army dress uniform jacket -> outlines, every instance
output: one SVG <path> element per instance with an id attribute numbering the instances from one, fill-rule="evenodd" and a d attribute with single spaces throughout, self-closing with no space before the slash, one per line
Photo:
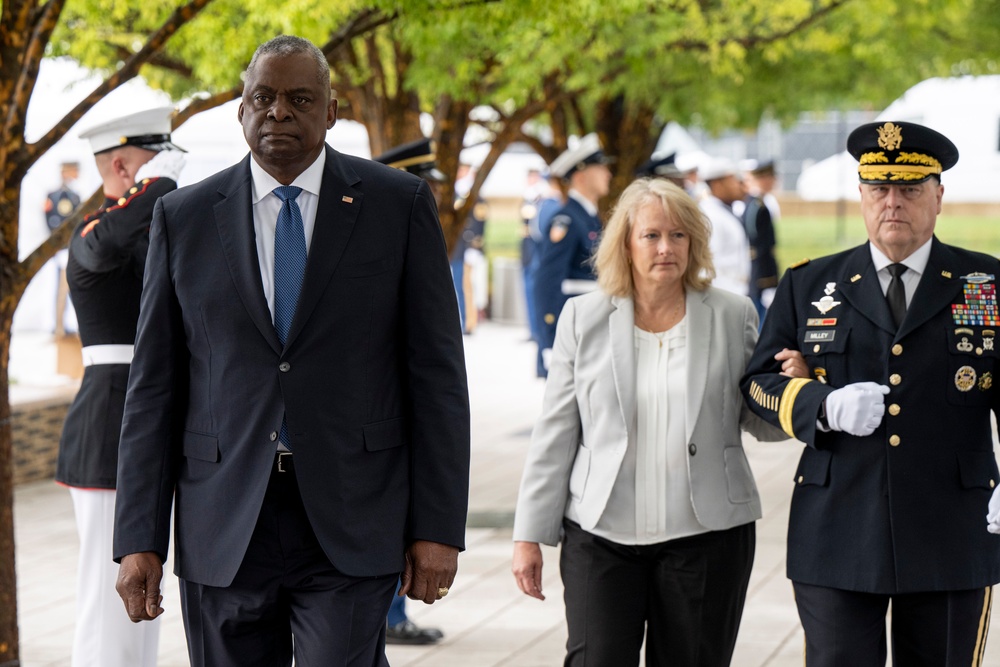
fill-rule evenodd
<path id="1" fill-rule="evenodd" d="M 898 332 L 881 289 L 868 244 L 788 270 L 781 282 L 741 386 L 751 409 L 806 444 L 795 475 L 789 522 L 787 572 L 792 581 L 846 590 L 884 594 L 974 589 L 1000 581 L 1000 537 L 987 533 L 985 516 L 993 487 L 1000 478 L 993 450 L 990 411 L 996 413 L 1000 399 L 995 381 L 999 372 L 995 286 L 1000 264 L 994 257 L 941 244 L 935 237 L 927 265 Z M 883 422 L 870 437 L 816 428 L 822 402 L 833 390 L 863 380 L 890 386 Z M 784 377 L 773 355 L 785 347 L 802 351 L 810 369 L 810 379 Z M 988 301 L 993 304 L 992 316 L 970 315 Z"/>
<path id="2" fill-rule="evenodd" d="M 539 249 L 539 262 L 535 277 L 536 308 L 539 314 L 541 339 L 538 346 L 542 349 L 552 349 L 555 340 L 556 324 L 563 306 L 570 297 L 583 292 L 564 284 L 565 281 L 595 281 L 596 277 L 589 261 L 598 242 L 602 228 L 599 218 L 591 214 L 571 196 L 552 219 L 548 231 L 543 237 Z"/>
<path id="3" fill-rule="evenodd" d="M 155 202 L 162 195 L 177 188 L 176 182 L 169 178 L 151 178 L 135 184 L 120 200 L 107 199 L 100 209 L 83 220 L 70 238 L 67 279 L 78 320 L 81 342 L 84 348 L 107 345 L 133 345 L 135 338 L 150 223 Z M 128 363 L 103 363 L 85 366 L 81 387 L 68 411 L 61 438 L 55 480 L 65 485 L 83 488 L 115 489 L 119 439 L 129 368 Z"/>

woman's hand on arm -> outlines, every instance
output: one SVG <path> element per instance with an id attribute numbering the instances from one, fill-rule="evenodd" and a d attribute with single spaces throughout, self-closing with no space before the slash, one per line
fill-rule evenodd
<path id="1" fill-rule="evenodd" d="M 793 378 L 810 378 L 810 372 L 807 364 L 801 352 L 797 350 L 793 350 L 786 348 L 773 356 L 775 360 L 782 362 L 782 367 L 781 374 Z"/>
<path id="2" fill-rule="evenodd" d="M 543 601 L 545 597 L 542 593 L 542 570 L 543 560 L 540 545 L 534 542 L 516 541 L 514 547 L 512 571 L 519 588 L 525 594 Z"/>

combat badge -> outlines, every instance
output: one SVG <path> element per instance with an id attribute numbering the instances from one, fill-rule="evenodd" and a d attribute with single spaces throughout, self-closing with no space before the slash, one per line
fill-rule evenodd
<path id="1" fill-rule="evenodd" d="M 992 376 L 990 372 L 984 372 L 981 376 L 978 382 L 977 386 L 980 391 L 985 391 L 989 390 L 992 386 Z"/>
<path id="2" fill-rule="evenodd" d="M 830 282 L 826 284 L 824 291 L 824 295 L 831 296 L 835 292 L 836 288 L 836 282 Z"/>
<path id="3" fill-rule="evenodd" d="M 970 366 L 963 366 L 955 373 L 955 385 L 958 390 L 962 392 L 967 392 L 976 386 L 977 377 L 974 369 Z"/>
<path id="4" fill-rule="evenodd" d="M 982 331 L 983 339 L 983 344 L 982 346 L 984 350 L 993 351 L 994 349 L 994 345 L 995 331 L 990 329 L 985 329 Z"/>
<path id="5" fill-rule="evenodd" d="M 817 308 L 821 314 L 825 314 L 842 303 L 834 300 L 832 296 L 828 295 L 825 295 L 818 301 L 811 303 Z"/>

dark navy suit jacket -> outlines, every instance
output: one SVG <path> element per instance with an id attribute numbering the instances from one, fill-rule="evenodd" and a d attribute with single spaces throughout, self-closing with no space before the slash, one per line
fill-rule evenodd
<path id="1" fill-rule="evenodd" d="M 405 544 L 418 538 L 464 547 L 469 467 L 469 408 L 462 340 L 454 290 L 432 193 L 421 179 L 367 160 L 343 155 L 328 147 L 323 182 L 301 296 L 284 349 L 277 338 L 263 292 L 252 221 L 249 156 L 239 164 L 160 200 L 154 212 L 136 345 L 122 429 L 114 549 L 115 559 L 141 550 L 167 554 L 172 499 L 174 503 L 176 572 L 183 579 L 211 586 L 229 586 L 246 551 L 270 476 L 283 412 L 287 417 L 301 497 L 318 541 L 338 571 L 355 576 L 383 575 L 403 570 Z"/>

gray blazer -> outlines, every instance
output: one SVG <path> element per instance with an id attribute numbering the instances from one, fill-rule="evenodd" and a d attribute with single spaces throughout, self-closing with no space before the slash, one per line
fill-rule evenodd
<path id="1" fill-rule="evenodd" d="M 534 429 L 520 489 L 515 516 L 514 540 L 557 545 L 567 504 L 572 502 L 584 530 L 593 529 L 604 511 L 626 450 L 637 432 L 633 300 L 596 292 L 570 299 L 560 315 L 541 416 Z M 758 316 L 749 298 L 710 287 L 703 292 L 688 290 L 686 301 L 688 328 L 687 374 L 689 385 L 686 406 L 688 469 L 695 515 L 705 528 L 719 531 L 761 518 L 760 499 L 742 446 L 741 427 L 760 439 L 771 441 L 788 439 L 786 434 L 755 416 L 745 405 L 738 384 L 757 341 Z"/>

